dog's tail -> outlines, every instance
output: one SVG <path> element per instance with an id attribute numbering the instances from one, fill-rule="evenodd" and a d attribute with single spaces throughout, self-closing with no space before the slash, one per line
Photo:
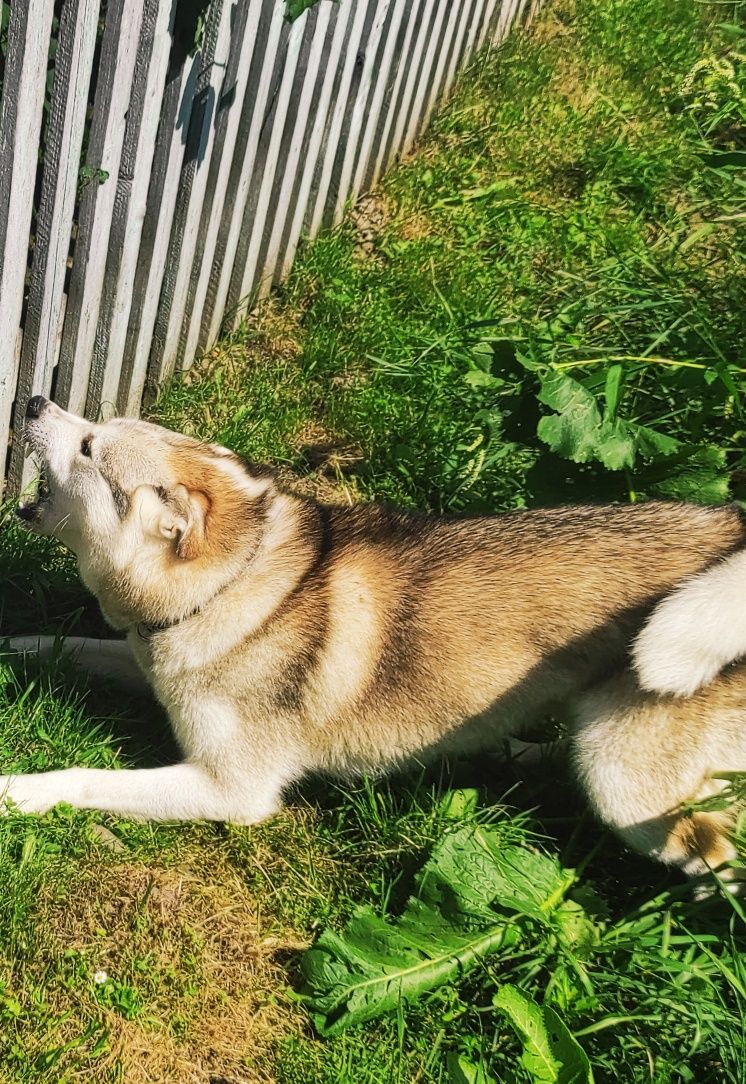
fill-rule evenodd
<path id="1" fill-rule="evenodd" d="M 746 654 L 746 550 L 742 550 L 707 570 L 686 581 L 659 603 L 635 641 L 632 652 L 633 664 L 643 689 L 687 697 L 712 680 L 723 667 Z"/>

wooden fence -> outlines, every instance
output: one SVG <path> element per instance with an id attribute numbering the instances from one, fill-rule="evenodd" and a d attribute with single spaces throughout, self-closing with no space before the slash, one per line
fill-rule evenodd
<path id="1" fill-rule="evenodd" d="M 376 184 L 382 172 L 416 140 L 459 71 L 480 46 L 502 39 L 532 0 L 320 0 L 291 24 L 280 0 L 162 0 L 10 0 L 8 19 L 0 32 L 2 95 L 0 118 L 0 447 L 7 450 L 8 491 L 16 492 L 25 480 L 22 442 L 12 440 L 31 394 L 52 395 L 61 405 L 90 417 L 139 411 L 146 389 L 153 391 L 214 341 L 225 318 L 234 318 L 287 273 L 300 240 L 339 220 L 346 203 Z"/>

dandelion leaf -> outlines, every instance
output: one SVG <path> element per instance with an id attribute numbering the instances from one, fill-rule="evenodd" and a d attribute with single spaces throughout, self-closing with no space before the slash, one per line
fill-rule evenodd
<path id="1" fill-rule="evenodd" d="M 673 455 L 681 448 L 680 442 L 649 427 L 615 416 L 618 404 L 620 383 L 616 381 L 607 382 L 606 390 L 607 414 L 603 418 L 595 397 L 581 382 L 561 372 L 553 371 L 543 378 L 538 396 L 540 402 L 557 412 L 540 418 L 537 428 L 537 436 L 556 454 L 577 463 L 598 462 L 612 472 L 633 468 L 639 458 L 646 460 L 657 460 Z"/>
<path id="2" fill-rule="evenodd" d="M 522 1064 L 533 1084 L 592 1084 L 593 1080 L 589 1059 L 577 1041 L 557 1013 L 548 1006 L 541 1006 L 512 985 L 504 985 L 493 998 L 495 1006 L 505 1014 L 518 1035 L 523 1045 Z"/>
<path id="3" fill-rule="evenodd" d="M 502 845 L 499 831 L 492 828 L 467 826 L 446 834 L 417 878 L 416 890 L 397 921 L 386 920 L 367 907 L 357 909 L 341 934 L 327 929 L 300 962 L 305 985 L 301 994 L 320 1033 L 331 1036 L 356 1023 L 395 1010 L 402 1000 L 412 1000 L 447 982 L 454 982 L 486 955 L 511 952 L 521 939 L 521 925 L 532 919 L 543 923 L 561 900 L 570 880 L 557 861 L 523 847 Z"/>

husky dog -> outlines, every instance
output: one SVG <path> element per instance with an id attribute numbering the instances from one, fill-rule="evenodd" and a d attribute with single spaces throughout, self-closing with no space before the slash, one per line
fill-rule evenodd
<path id="1" fill-rule="evenodd" d="M 690 699 L 661 698 L 640 688 L 628 668 L 629 645 L 656 603 L 687 577 L 718 569 L 746 546 L 746 527 L 735 509 L 656 503 L 625 507 L 567 507 L 461 520 L 431 517 L 372 505 L 330 507 L 282 490 L 271 471 L 245 462 L 228 450 L 140 421 L 120 419 L 94 425 L 37 396 L 28 403 L 26 437 L 43 467 L 39 498 L 18 510 L 32 531 L 57 537 L 76 554 L 82 579 L 97 598 L 109 625 L 126 633 L 126 641 L 68 643 L 83 665 L 130 674 L 133 659 L 167 712 L 185 759 L 179 764 L 151 769 L 110 771 L 74 767 L 37 775 L 0 776 L 0 792 L 22 810 L 41 813 L 59 802 L 145 819 L 201 818 L 252 824 L 279 810 L 283 788 L 307 772 L 370 773 L 428 754 L 490 747 L 550 710 L 573 711 L 578 772 L 598 813 L 635 847 L 695 874 L 734 856 L 723 813 L 687 812 L 682 804 L 717 789 L 716 773 L 746 767 L 746 673 L 738 669 Z M 638 662 L 667 656 L 666 600 L 638 642 Z"/>

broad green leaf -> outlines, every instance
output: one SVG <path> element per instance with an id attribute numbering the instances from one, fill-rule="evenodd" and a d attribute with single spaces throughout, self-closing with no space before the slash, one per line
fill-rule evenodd
<path id="1" fill-rule="evenodd" d="M 486 1072 L 482 1065 L 476 1065 L 467 1057 L 450 1052 L 447 1057 L 448 1084 L 497 1084 L 494 1078 Z"/>
<path id="2" fill-rule="evenodd" d="M 638 458 L 655 459 L 674 454 L 680 447 L 679 442 L 652 429 L 615 416 L 619 403 L 622 375 L 621 365 L 610 369 L 605 388 L 606 415 L 603 419 L 594 395 L 578 381 L 562 373 L 554 371 L 543 379 L 538 399 L 558 413 L 541 418 L 537 427 L 537 435 L 558 455 L 578 463 L 597 461 L 609 470 L 616 471 L 633 468 Z"/>
<path id="3" fill-rule="evenodd" d="M 538 435 L 554 451 L 565 458 L 582 463 L 594 458 L 596 449 L 596 435 L 601 423 L 601 416 L 594 397 L 582 384 L 570 377 L 558 372 L 552 372 L 542 380 L 537 399 L 558 413 L 541 419 L 537 428 Z"/>
<path id="4" fill-rule="evenodd" d="M 521 939 L 527 919 L 543 924 L 562 899 L 572 878 L 555 860 L 524 847 L 504 845 L 498 828 L 468 826 L 446 833 L 417 878 L 417 888 L 398 920 L 392 922 L 376 915 L 371 908 L 358 908 L 342 933 L 324 930 L 315 946 L 305 953 L 300 966 L 306 983 L 302 995 L 320 1032 L 330 1036 L 353 1024 L 395 1010 L 402 1000 L 412 1000 L 447 982 L 454 982 L 484 957 L 499 952 L 510 953 Z"/>
<path id="5" fill-rule="evenodd" d="M 621 364 L 617 363 L 610 366 L 607 372 L 604 392 L 606 416 L 608 420 L 613 422 L 616 417 L 624 380 L 624 369 Z"/>
<path id="6" fill-rule="evenodd" d="M 645 459 L 654 460 L 674 455 L 682 449 L 681 442 L 674 438 L 642 425 L 635 425 L 635 435 L 639 451 Z"/>
<path id="7" fill-rule="evenodd" d="M 663 461 L 639 476 L 639 487 L 649 494 L 675 500 L 685 500 L 706 503 L 719 503 L 730 499 L 730 484 L 725 450 L 712 446 L 706 446 L 693 450 L 685 450 L 672 461 Z"/>
<path id="8" fill-rule="evenodd" d="M 472 387 L 482 387 L 493 388 L 503 386 L 506 382 L 502 379 L 494 376 L 490 373 L 478 368 L 465 373 L 464 381 Z"/>
<path id="9" fill-rule="evenodd" d="M 304 11 L 315 5 L 320 0 L 285 0 L 285 4 L 286 16 L 289 21 L 294 21 L 302 15 Z"/>
<path id="10" fill-rule="evenodd" d="M 538 397 L 541 402 L 560 413 L 566 413 L 583 420 L 592 420 L 596 424 L 600 423 L 601 417 L 594 396 L 578 381 L 563 373 L 552 371 L 542 379 L 540 391 Z"/>
<path id="11" fill-rule="evenodd" d="M 537 435 L 557 454 L 578 463 L 585 463 L 595 458 L 596 448 L 595 432 L 592 424 L 568 413 L 541 418 L 537 427 Z"/>
<path id="12" fill-rule="evenodd" d="M 491 343 L 487 341 L 481 341 L 474 346 L 469 353 L 476 367 L 486 373 L 491 373 L 494 356 L 494 352 Z"/>
<path id="13" fill-rule="evenodd" d="M 557 1084 L 593 1084 L 593 1075 L 589 1058 L 558 1013 L 548 1006 L 541 1006 L 553 1052 L 560 1062 L 561 1066 Z"/>
<path id="14" fill-rule="evenodd" d="M 617 419 L 613 422 L 604 421 L 600 426 L 596 434 L 596 458 L 610 470 L 620 470 L 634 466 L 637 449 L 634 426 L 621 419 Z"/>
<path id="15" fill-rule="evenodd" d="M 548 1006 L 541 1006 L 525 995 L 516 986 L 504 985 L 493 998 L 493 1004 L 507 1016 L 523 1044 L 522 1064 L 531 1078 L 533 1084 L 592 1084 L 593 1079 L 589 1060 L 582 1048 L 557 1013 Z"/>
<path id="16" fill-rule="evenodd" d="M 475 788 L 460 788 L 447 791 L 439 803 L 442 814 L 446 819 L 458 821 L 474 814 L 478 808 L 479 800 L 479 791 Z"/>
<path id="17" fill-rule="evenodd" d="M 564 900 L 554 913 L 553 920 L 560 938 L 572 951 L 579 959 L 587 959 L 600 940 L 600 930 L 580 904 L 571 900 Z"/>

